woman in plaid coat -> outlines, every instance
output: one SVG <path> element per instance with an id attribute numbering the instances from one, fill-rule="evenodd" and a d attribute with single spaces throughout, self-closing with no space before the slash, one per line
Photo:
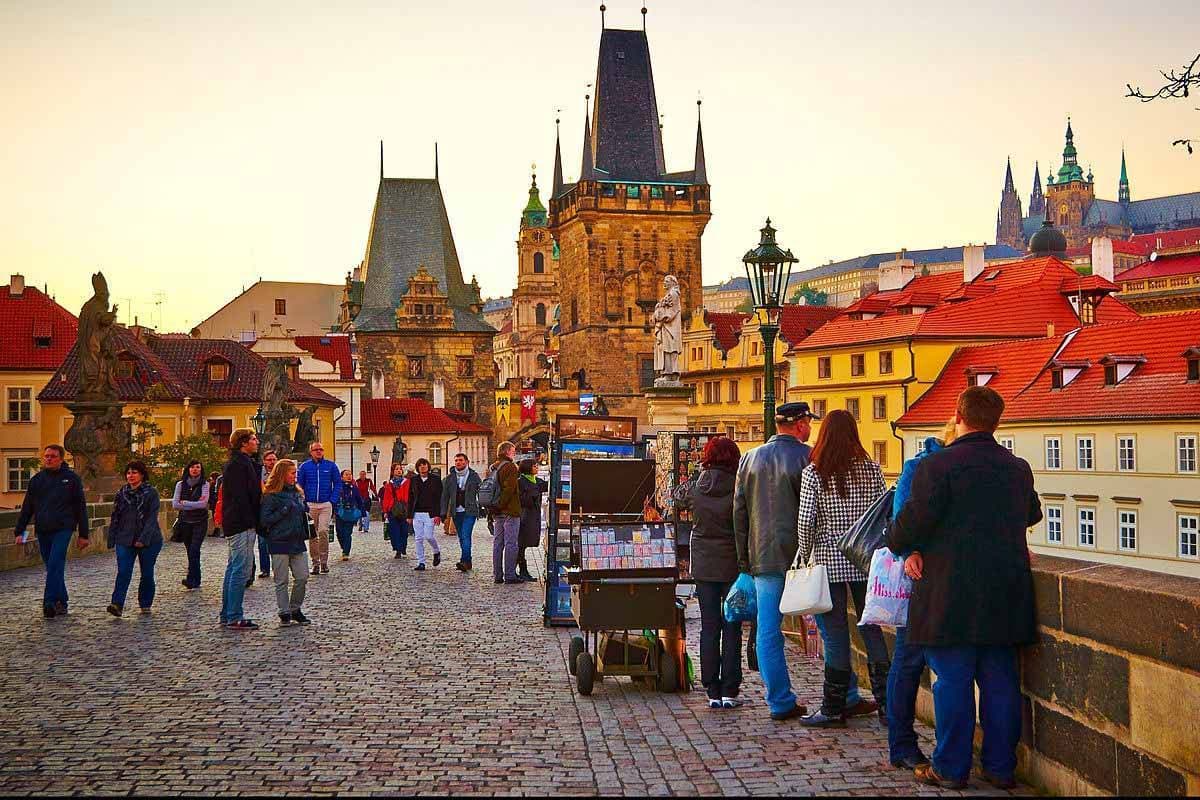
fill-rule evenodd
<path id="1" fill-rule="evenodd" d="M 815 617 L 825 649 L 825 670 L 822 706 L 818 711 L 801 719 L 802 724 L 813 727 L 844 727 L 847 716 L 857 716 L 875 711 L 886 721 L 886 683 L 891 661 L 879 626 L 863 626 L 859 629 L 868 653 L 868 662 L 875 705 L 858 698 L 851 666 L 848 599 L 852 598 L 859 617 L 864 608 L 868 576 L 844 558 L 836 543 L 886 490 L 881 468 L 865 454 L 853 415 L 841 409 L 830 412 L 822 424 L 816 446 L 802 476 L 798 520 L 798 563 L 805 564 L 812 560 L 827 567 L 833 610 Z"/>

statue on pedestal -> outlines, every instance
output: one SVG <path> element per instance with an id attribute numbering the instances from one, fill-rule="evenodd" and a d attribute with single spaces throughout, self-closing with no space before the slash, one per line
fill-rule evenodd
<path id="1" fill-rule="evenodd" d="M 293 450 L 290 432 L 290 422 L 296 415 L 294 410 L 286 401 L 288 385 L 287 361 L 283 359 L 268 359 L 264 375 L 262 409 L 265 418 L 263 432 L 260 438 L 260 452 L 272 451 L 281 457 L 287 457 Z"/>
<path id="2" fill-rule="evenodd" d="M 311 405 L 302 410 L 299 414 L 292 446 L 295 452 L 307 454 L 310 445 L 317 440 L 317 432 L 313 421 L 313 417 L 317 410 L 317 406 Z"/>
<path id="3" fill-rule="evenodd" d="M 652 315 L 655 336 L 654 365 L 656 376 L 654 386 L 680 386 L 679 358 L 682 348 L 681 298 L 677 279 L 672 275 L 667 275 L 664 280 L 665 293 L 655 306 Z"/>
<path id="4" fill-rule="evenodd" d="M 397 435 L 393 443 L 391 459 L 391 464 L 404 464 L 406 459 L 407 447 L 403 440 L 401 435 Z M 391 475 L 389 466 L 389 480 Z"/>

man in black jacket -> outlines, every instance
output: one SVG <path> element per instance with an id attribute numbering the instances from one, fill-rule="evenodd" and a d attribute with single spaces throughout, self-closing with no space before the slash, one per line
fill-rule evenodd
<path id="1" fill-rule="evenodd" d="M 908 643 L 925 647 L 928 664 L 938 677 L 933 687 L 937 740 L 931 765 L 919 765 L 914 772 L 920 782 L 953 789 L 965 786 L 970 773 L 976 716 L 974 686 L 978 684 L 983 741 L 981 757 L 984 779 L 999 787 L 1012 787 L 1022 723 L 1017 647 L 1034 642 L 1036 626 L 1032 576 L 1025 532 L 1043 518 L 1030 466 L 996 442 L 993 435 L 1004 409 L 1004 400 L 991 388 L 975 386 L 964 391 L 957 402 L 955 442 L 924 459 L 914 474 L 910 496 L 888 534 L 888 546 L 895 552 L 920 552 L 909 612 Z"/>
<path id="2" fill-rule="evenodd" d="M 77 547 L 82 551 L 89 546 L 89 526 L 82 480 L 64 462 L 65 450 L 61 445 L 51 444 L 44 449 L 42 457 L 42 470 L 30 480 L 14 530 L 16 543 L 27 542 L 26 530 L 31 518 L 34 522 L 39 549 L 46 569 L 46 576 L 43 599 L 43 615 L 48 618 L 68 614 L 68 594 L 65 582 L 65 566 L 73 530 L 78 530 Z"/>
<path id="3" fill-rule="evenodd" d="M 246 585 L 245 574 L 248 565 L 252 568 L 260 521 L 262 489 L 260 466 L 251 458 L 258 451 L 259 441 L 253 430 L 244 428 L 233 431 L 230 442 L 231 456 L 224 468 L 221 486 L 222 525 L 229 545 L 229 558 L 224 579 L 220 623 L 231 629 L 240 630 L 257 629 L 257 624 L 244 617 L 243 602 Z"/>

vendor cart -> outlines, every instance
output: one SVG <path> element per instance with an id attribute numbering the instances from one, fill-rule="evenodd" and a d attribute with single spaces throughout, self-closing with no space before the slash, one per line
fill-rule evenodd
<path id="1" fill-rule="evenodd" d="M 606 676 L 622 676 L 651 679 L 661 692 L 675 692 L 679 684 L 678 666 L 673 658 L 665 657 L 657 636 L 642 636 L 641 631 L 673 630 L 677 624 L 675 589 L 677 571 L 672 569 L 586 570 L 571 567 L 566 573 L 571 589 L 571 610 L 581 633 L 571 639 L 568 666 L 581 695 L 590 695 L 595 681 Z"/>

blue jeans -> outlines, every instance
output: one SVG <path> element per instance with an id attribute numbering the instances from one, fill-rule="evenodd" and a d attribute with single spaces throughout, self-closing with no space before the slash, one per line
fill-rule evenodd
<path id="1" fill-rule="evenodd" d="M 254 528 L 227 536 L 229 548 L 229 558 L 224 578 L 222 596 L 222 606 L 219 619 L 222 625 L 243 620 L 243 602 L 246 585 L 245 578 L 248 562 L 252 565 L 254 540 L 258 536 Z"/>
<path id="2" fill-rule="evenodd" d="M 999 778 L 1012 778 L 1016 765 L 1016 748 L 1021 735 L 1022 721 L 1017 649 L 1011 646 L 925 647 L 925 656 L 936 677 L 933 687 L 937 743 L 931 760 L 938 774 L 950 780 L 967 780 L 972 766 L 973 740 L 976 724 L 975 684 L 979 686 L 979 721 L 983 734 L 980 758 L 983 769 Z"/>
<path id="3" fill-rule="evenodd" d="M 389 516 L 386 521 L 386 530 L 393 549 L 394 551 L 402 554 L 406 553 L 408 537 L 409 533 L 407 519 L 396 519 Z"/>
<path id="4" fill-rule="evenodd" d="M 260 572 L 265 575 L 270 575 L 271 571 L 271 557 L 268 542 L 265 536 L 257 536 Z"/>
<path id="5" fill-rule="evenodd" d="M 457 512 L 453 513 L 453 522 L 459 538 L 462 562 L 466 564 L 472 564 L 472 534 L 474 525 L 476 521 L 476 517 L 465 512 Z"/>
<path id="6" fill-rule="evenodd" d="M 851 674 L 848 694 L 846 703 L 848 708 L 858 704 L 862 700 L 858 685 L 857 674 L 854 670 L 851 670 Z M 823 645 L 828 653 L 830 638 L 830 634 L 826 627 L 827 625 L 826 615 L 820 614 L 814 616 L 814 621 L 820 634 Z M 846 657 L 848 660 L 848 651 Z"/>
<path id="7" fill-rule="evenodd" d="M 43 606 L 52 607 L 58 602 L 67 607 L 69 600 L 65 580 L 65 568 L 73 531 L 69 529 L 64 531 L 50 532 L 36 532 L 40 553 L 46 569 L 46 575 L 43 598 Z"/>
<path id="8" fill-rule="evenodd" d="M 786 577 L 781 572 L 754 576 L 754 581 L 757 598 L 757 620 L 756 647 L 759 671 L 766 686 L 766 700 L 771 713 L 780 713 L 788 711 L 798 703 L 792 690 L 786 662 L 782 629 L 782 616 L 779 609 Z"/>
<path id="9" fill-rule="evenodd" d="M 897 627 L 891 667 L 888 677 L 887 696 L 887 711 L 889 754 L 891 762 L 897 763 L 906 758 L 921 756 L 917 737 L 914 728 L 915 712 L 921 677 L 926 664 L 925 651 L 922 647 L 908 645 L 906 639 L 907 627 Z"/>
<path id="10" fill-rule="evenodd" d="M 352 544 L 352 539 L 355 528 L 358 523 L 357 521 L 347 521 L 336 517 L 335 522 L 336 537 L 344 556 L 350 555 Z"/>
<path id="11" fill-rule="evenodd" d="M 156 588 L 154 572 L 156 560 L 163 546 L 162 540 L 155 545 L 139 548 L 117 544 L 116 549 L 117 571 L 116 580 L 111 602 L 117 606 L 124 607 L 133 572 L 134 563 L 137 562 L 140 568 L 140 577 L 138 589 L 138 608 L 147 609 L 151 607 L 155 596 Z"/>

